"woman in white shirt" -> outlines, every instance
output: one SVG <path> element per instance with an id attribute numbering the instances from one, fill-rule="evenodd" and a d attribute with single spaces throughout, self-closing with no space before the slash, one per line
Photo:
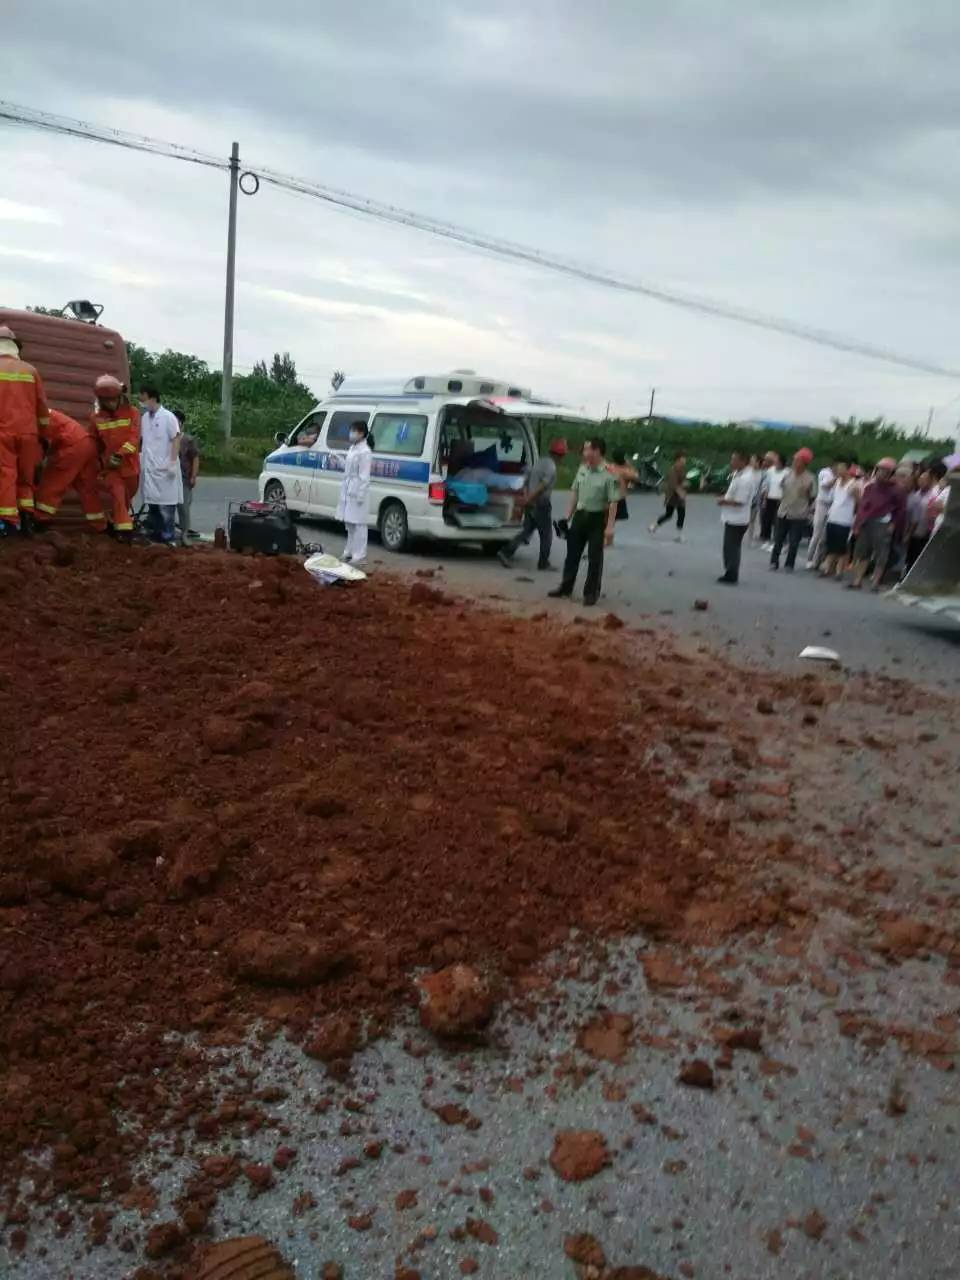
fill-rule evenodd
<path id="1" fill-rule="evenodd" d="M 833 492 L 837 478 L 836 463 L 819 471 L 817 481 L 817 493 L 814 512 L 813 529 L 808 546 L 806 568 L 811 569 L 817 568 L 826 553 L 826 529 Z"/>
<path id="2" fill-rule="evenodd" d="M 929 472 L 933 482 L 926 503 L 927 517 L 932 533 L 936 533 L 942 525 L 950 491 L 950 485 L 946 482 L 947 468 L 942 461 L 931 465 Z"/>
<path id="3" fill-rule="evenodd" d="M 785 466 L 783 455 L 775 450 L 768 452 L 765 458 L 766 469 L 762 480 L 763 502 L 761 509 L 761 541 L 765 544 L 764 549 L 771 549 L 773 532 L 779 506 L 783 496 L 783 483 L 789 469 Z"/>
<path id="4" fill-rule="evenodd" d="M 846 462 L 836 462 L 833 468 L 836 480 L 833 486 L 825 532 L 826 552 L 820 570 L 821 576 L 842 578 L 848 559 L 850 539 L 861 488 Z"/>

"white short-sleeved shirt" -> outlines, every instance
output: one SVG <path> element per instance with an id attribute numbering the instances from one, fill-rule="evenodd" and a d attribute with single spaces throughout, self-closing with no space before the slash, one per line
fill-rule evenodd
<path id="1" fill-rule="evenodd" d="M 783 495 L 783 484 L 788 471 L 787 467 L 780 468 L 770 467 L 766 473 L 766 496 L 770 499 L 782 500 Z"/>
<path id="2" fill-rule="evenodd" d="M 935 516 L 933 522 L 933 532 L 937 532 L 943 523 L 945 516 L 945 512 L 946 506 L 950 498 L 951 487 L 947 482 L 943 481 L 933 489 L 927 499 L 928 508 L 931 504 L 937 504 L 941 502 L 944 504 L 944 510 Z"/>
<path id="3" fill-rule="evenodd" d="M 853 526 L 855 515 L 855 501 L 857 493 L 857 481 L 852 478 L 844 482 L 838 481 L 833 489 L 827 522 L 848 527 Z"/>
<path id="4" fill-rule="evenodd" d="M 732 474 L 725 496 L 726 499 L 742 504 L 736 507 L 721 507 L 721 519 L 724 524 L 741 525 L 749 525 L 752 501 L 756 485 L 756 478 L 752 468 L 747 467 Z"/>
<path id="5" fill-rule="evenodd" d="M 829 508 L 837 481 L 837 479 L 831 467 L 825 467 L 819 471 L 817 479 L 817 504 L 822 508 Z"/>

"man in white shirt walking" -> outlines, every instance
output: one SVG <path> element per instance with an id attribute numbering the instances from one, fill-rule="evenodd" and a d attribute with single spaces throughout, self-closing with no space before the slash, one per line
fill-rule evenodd
<path id="1" fill-rule="evenodd" d="M 175 415 L 163 407 L 158 389 L 150 385 L 140 387 L 141 429 L 141 495 L 149 510 L 149 535 L 153 541 L 170 545 L 175 545 L 175 522 L 178 505 L 184 501 L 179 454 L 180 438 L 180 425 Z"/>
<path id="2" fill-rule="evenodd" d="M 731 476 L 726 493 L 718 500 L 724 532 L 723 541 L 723 553 L 724 573 L 717 580 L 720 584 L 733 585 L 738 582 L 743 540 L 749 526 L 751 507 L 756 485 L 756 479 L 744 453 L 735 450 L 731 458 Z"/>

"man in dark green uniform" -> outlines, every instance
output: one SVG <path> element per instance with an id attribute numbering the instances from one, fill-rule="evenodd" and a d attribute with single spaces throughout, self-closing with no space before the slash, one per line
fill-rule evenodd
<path id="1" fill-rule="evenodd" d="M 584 606 L 595 606 L 600 594 L 604 548 L 613 544 L 617 507 L 620 496 L 620 481 L 605 466 L 606 443 L 602 438 L 591 438 L 584 443 L 583 461 L 574 479 L 568 513 L 567 549 L 561 585 L 548 594 L 552 597 L 568 597 L 572 594 L 583 553 L 587 549 L 588 567 L 583 598 Z"/>

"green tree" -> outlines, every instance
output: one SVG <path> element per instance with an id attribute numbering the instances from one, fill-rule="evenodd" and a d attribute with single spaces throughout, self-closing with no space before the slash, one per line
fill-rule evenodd
<path id="1" fill-rule="evenodd" d="M 197 356 L 168 349 L 154 358 L 157 379 L 162 383 L 161 390 L 195 390 L 204 385 L 210 374 L 209 366 Z"/>
<path id="2" fill-rule="evenodd" d="M 878 438 L 884 423 L 883 416 L 873 419 L 859 419 L 851 415 L 845 421 L 835 416 L 830 418 L 836 434 L 847 436 L 856 436 L 869 440 Z M 899 433 L 899 429 L 894 426 L 895 435 Z"/>
<path id="3" fill-rule="evenodd" d="M 289 352 L 274 353 L 270 373 L 271 379 L 279 386 L 291 388 L 299 386 L 296 365 Z"/>
<path id="4" fill-rule="evenodd" d="M 143 347 L 128 341 L 127 346 L 128 363 L 130 370 L 130 390 L 135 394 L 141 385 L 157 382 L 154 356 Z"/>

